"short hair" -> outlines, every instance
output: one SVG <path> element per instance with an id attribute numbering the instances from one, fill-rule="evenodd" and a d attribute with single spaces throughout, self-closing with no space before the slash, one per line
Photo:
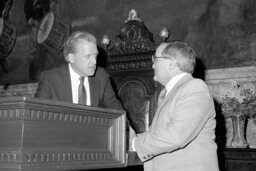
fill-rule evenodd
<path id="1" fill-rule="evenodd" d="M 180 41 L 174 41 L 172 42 L 168 42 L 166 46 L 163 50 L 162 52 L 162 56 L 163 56 L 174 59 L 176 62 L 178 67 L 181 71 L 189 73 L 193 73 L 196 63 L 196 54 L 192 47 L 189 46 L 188 43 Z"/>
<path id="2" fill-rule="evenodd" d="M 67 39 L 64 43 L 64 50 L 63 48 L 64 56 L 66 61 L 69 62 L 68 58 L 68 54 L 70 53 L 74 53 L 76 50 L 77 45 L 78 45 L 80 40 L 83 40 L 94 43 L 95 43 L 96 45 L 97 41 L 96 37 L 92 34 L 87 32 L 81 31 L 75 31 L 77 32 L 73 32 Z"/>

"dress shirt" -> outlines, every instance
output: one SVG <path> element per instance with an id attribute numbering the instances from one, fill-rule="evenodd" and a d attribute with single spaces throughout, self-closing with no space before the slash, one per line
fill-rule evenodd
<path id="1" fill-rule="evenodd" d="M 77 74 L 73 69 L 69 63 L 69 70 L 71 81 L 72 95 L 72 99 L 73 103 L 78 103 L 78 89 L 80 82 L 79 77 L 80 79 L 80 75 Z M 86 105 L 91 105 L 90 93 L 90 89 L 89 84 L 88 77 L 84 77 L 84 85 L 86 90 L 87 100 Z"/>
<path id="2" fill-rule="evenodd" d="M 181 73 L 175 76 L 171 79 L 169 80 L 165 87 L 167 91 L 166 92 L 165 98 L 167 95 L 179 80 L 183 77 L 189 73 L 182 72 L 184 73 Z"/>

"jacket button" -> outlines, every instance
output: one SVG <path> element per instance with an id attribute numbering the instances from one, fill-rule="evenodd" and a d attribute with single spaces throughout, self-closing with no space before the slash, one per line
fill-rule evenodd
<path id="1" fill-rule="evenodd" d="M 144 159 L 148 158 L 144 156 L 143 159 Z"/>

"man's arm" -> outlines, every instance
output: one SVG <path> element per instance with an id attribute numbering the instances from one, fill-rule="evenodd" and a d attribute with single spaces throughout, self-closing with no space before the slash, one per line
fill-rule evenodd
<path id="1" fill-rule="evenodd" d="M 104 91 L 103 104 L 104 107 L 114 109 L 123 110 L 122 106 L 120 102 L 116 97 L 115 93 L 111 85 L 110 79 L 109 76 L 108 76 L 105 87 Z"/>
<path id="2" fill-rule="evenodd" d="M 50 85 L 46 75 L 43 73 L 41 73 L 38 80 L 38 86 L 37 91 L 35 95 L 35 97 L 39 98 L 48 99 L 52 99 L 51 91 L 50 89 Z"/>

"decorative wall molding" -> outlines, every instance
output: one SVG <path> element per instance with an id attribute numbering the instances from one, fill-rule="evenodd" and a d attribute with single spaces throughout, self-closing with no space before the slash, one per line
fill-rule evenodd
<path id="1" fill-rule="evenodd" d="M 225 83 L 233 80 L 234 79 L 238 79 L 242 81 L 256 81 L 256 67 L 254 66 L 249 66 L 247 67 L 237 67 L 231 68 L 213 69 L 209 69 L 205 71 L 206 78 L 204 79 L 209 83 L 207 84 L 221 83 Z"/>
<path id="2" fill-rule="evenodd" d="M 249 66 L 247 67 L 226 68 L 220 69 L 210 69 L 205 71 L 205 80 L 208 85 L 213 96 L 218 102 L 221 102 L 221 98 L 229 91 L 233 85 L 237 83 L 242 84 L 245 86 L 252 87 L 252 89 L 256 90 L 256 67 L 254 66 Z"/>

